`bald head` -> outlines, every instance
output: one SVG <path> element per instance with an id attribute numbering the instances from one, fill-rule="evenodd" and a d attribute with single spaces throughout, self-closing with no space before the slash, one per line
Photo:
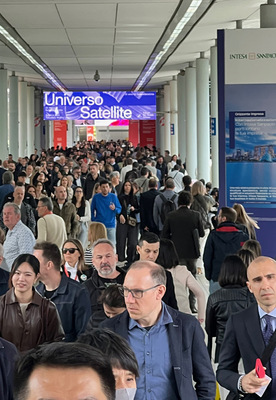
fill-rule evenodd
<path id="1" fill-rule="evenodd" d="M 267 313 L 273 311 L 276 307 L 276 262 L 272 258 L 261 256 L 252 261 L 248 268 L 247 275 L 248 273 L 248 280 L 247 284 L 249 289 L 251 293 L 253 293 L 260 307 Z"/>

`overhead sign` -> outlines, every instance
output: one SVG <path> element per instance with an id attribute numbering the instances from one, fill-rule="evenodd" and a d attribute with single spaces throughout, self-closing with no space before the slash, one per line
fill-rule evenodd
<path id="1" fill-rule="evenodd" d="M 44 92 L 44 119 L 47 120 L 156 120 L 156 92 L 63 92 Z"/>

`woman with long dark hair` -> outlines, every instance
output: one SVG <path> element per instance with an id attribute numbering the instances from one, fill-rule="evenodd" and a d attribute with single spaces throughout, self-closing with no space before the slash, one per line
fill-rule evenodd
<path id="1" fill-rule="evenodd" d="M 119 262 L 125 262 L 125 250 L 127 246 L 127 261 L 129 265 L 131 264 L 134 259 L 136 250 L 136 246 L 138 241 L 138 226 L 137 222 L 136 215 L 139 211 L 138 201 L 136 196 L 133 191 L 133 186 L 130 181 L 126 180 L 123 185 L 121 193 L 118 198 L 122 207 L 121 213 L 118 217 L 116 233 L 117 250 L 118 258 Z"/>
<path id="2" fill-rule="evenodd" d="M 63 339 L 64 333 L 56 307 L 51 301 L 43 297 L 34 289 L 34 285 L 37 281 L 39 276 L 39 262 L 37 258 L 30 254 L 22 254 L 17 257 L 13 263 L 10 275 L 10 290 L 0 298 L 0 336 L 14 344 L 20 352 L 29 350 L 45 342 L 49 342 Z"/>
<path id="3" fill-rule="evenodd" d="M 83 189 L 80 185 L 75 188 L 73 199 L 72 197 L 72 202 L 75 206 L 77 211 L 77 218 L 80 224 L 80 231 L 78 235 L 77 234 L 77 239 L 81 241 L 83 248 L 87 248 L 88 238 L 88 222 L 91 221 L 91 209 L 89 203 L 85 198 L 84 196 Z"/>
<path id="4" fill-rule="evenodd" d="M 211 356 L 211 348 L 212 338 L 215 337 L 216 339 L 215 364 L 218 362 L 219 354 L 224 335 L 226 323 L 231 314 L 238 312 L 250 306 L 255 301 L 254 298 L 249 291 L 246 284 L 247 278 L 247 270 L 241 258 L 237 255 L 229 255 L 224 260 L 221 267 L 218 281 L 222 289 L 220 289 L 210 295 L 207 302 L 206 315 L 206 324 L 205 328 L 208 335 L 209 351 Z"/>

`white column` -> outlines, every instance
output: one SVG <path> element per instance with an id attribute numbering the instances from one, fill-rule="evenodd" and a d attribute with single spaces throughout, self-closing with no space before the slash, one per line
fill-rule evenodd
<path id="1" fill-rule="evenodd" d="M 209 98 L 209 60 L 206 58 L 204 58 L 204 54 L 200 54 L 200 58 L 196 59 L 196 90 L 197 112 L 197 164 L 198 168 L 197 173 L 197 178 L 200 179 L 204 178 L 207 183 L 210 179 L 210 143 Z"/>
<path id="2" fill-rule="evenodd" d="M 170 86 L 171 85 L 168 84 L 164 85 L 164 150 L 168 150 L 171 151 L 170 142 Z"/>
<path id="3" fill-rule="evenodd" d="M 178 74 L 177 79 L 177 83 L 178 105 L 178 151 L 183 164 L 184 163 L 186 158 L 186 126 L 185 103 L 185 73 L 183 70 Z"/>
<path id="4" fill-rule="evenodd" d="M 34 152 L 35 145 L 34 144 L 34 136 L 35 132 L 34 125 L 34 113 L 35 109 L 34 104 L 34 87 L 32 86 L 27 86 L 27 154 L 28 156 Z"/>
<path id="5" fill-rule="evenodd" d="M 13 74 L 9 79 L 9 90 L 10 88 L 9 95 L 9 152 L 13 155 L 13 159 L 17 161 L 19 154 L 18 155 L 19 145 L 18 147 L 19 140 L 19 121 L 18 98 L 18 77 Z"/>
<path id="6" fill-rule="evenodd" d="M 164 149 L 165 151 L 164 144 L 164 99 L 163 90 L 159 90 L 157 94 L 157 104 L 156 125 L 156 145 L 157 149 L 160 149 L 161 154 L 164 154 Z"/>
<path id="7" fill-rule="evenodd" d="M 210 60 L 211 72 L 210 76 L 211 84 L 211 116 L 212 120 L 211 125 L 211 158 L 212 162 L 211 175 L 211 179 L 213 187 L 219 187 L 219 158 L 218 135 L 218 96 L 217 73 L 217 46 L 212 46 L 210 50 Z"/>
<path id="8" fill-rule="evenodd" d="M 1 140 L 0 153 L 0 157 L 3 161 L 4 160 L 6 159 L 9 153 L 8 146 L 8 71 L 4 69 L 3 70 L 3 66 L 1 66 L 0 73 L 0 134 Z"/>
<path id="9" fill-rule="evenodd" d="M 276 26 L 276 9 L 275 0 L 268 0 L 266 5 L 264 4 L 260 5 L 260 28 L 275 28 Z"/>
<path id="10" fill-rule="evenodd" d="M 27 155 L 27 133 L 28 129 L 27 118 L 27 82 L 22 81 L 20 82 L 19 83 L 19 157 L 23 157 Z"/>
<path id="11" fill-rule="evenodd" d="M 177 93 L 177 81 L 175 76 L 171 82 L 170 80 L 170 111 L 171 111 L 170 115 L 171 133 L 170 137 L 171 149 L 171 155 L 175 154 L 178 155 L 178 114 Z"/>
<path id="12" fill-rule="evenodd" d="M 34 103 L 35 111 L 35 119 L 34 136 L 34 140 L 35 148 L 40 152 L 41 148 L 43 147 L 42 142 L 43 119 L 43 106 L 42 95 L 41 91 L 38 89 L 36 90 L 35 91 L 35 105 Z"/>
<path id="13" fill-rule="evenodd" d="M 48 127 L 49 128 L 48 131 L 48 135 L 46 143 L 46 149 L 49 148 L 51 148 L 54 144 L 54 122 L 52 121 L 47 121 L 49 122 Z"/>
<path id="14" fill-rule="evenodd" d="M 74 134 L 72 120 L 68 120 L 67 123 L 67 147 L 72 147 L 74 142 Z"/>
<path id="15" fill-rule="evenodd" d="M 197 175 L 197 128 L 196 105 L 196 69 L 191 66 L 185 69 L 186 83 L 185 101 L 186 117 L 187 146 L 186 155 L 186 168 L 188 173 L 192 179 L 196 179 Z"/>

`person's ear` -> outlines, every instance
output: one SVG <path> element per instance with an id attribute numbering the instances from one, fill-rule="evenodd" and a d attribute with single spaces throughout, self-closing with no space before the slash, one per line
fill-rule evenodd
<path id="1" fill-rule="evenodd" d="M 141 253 L 141 248 L 138 244 L 136 247 L 136 249 L 138 254 L 140 255 Z"/>
<path id="2" fill-rule="evenodd" d="M 252 293 L 253 293 L 251 287 L 251 285 L 249 281 L 246 282 L 249 292 L 250 291 Z"/>
<path id="3" fill-rule="evenodd" d="M 166 291 L 166 287 L 165 285 L 161 285 L 157 287 L 157 293 L 156 298 L 157 300 L 161 300 L 163 297 Z"/>

